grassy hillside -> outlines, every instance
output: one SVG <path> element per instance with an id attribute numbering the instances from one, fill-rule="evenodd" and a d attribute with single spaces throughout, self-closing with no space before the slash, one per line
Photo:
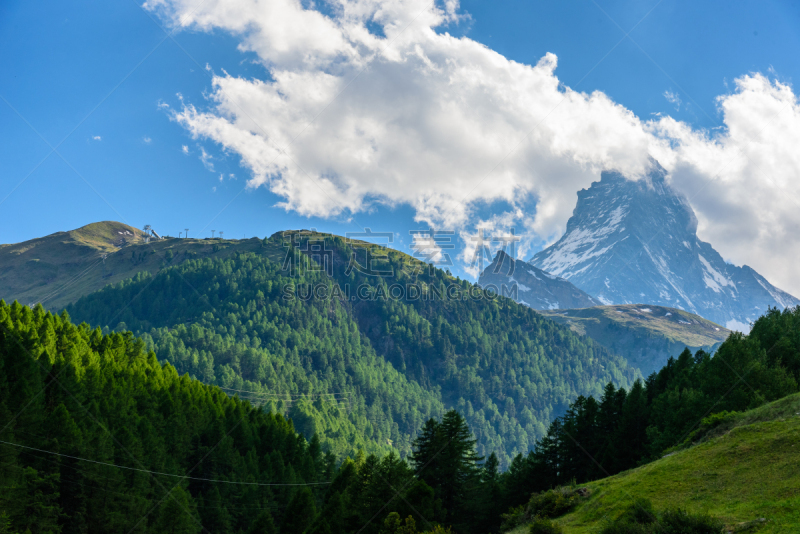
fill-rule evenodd
<path id="1" fill-rule="evenodd" d="M 694 513 L 708 513 L 721 519 L 733 530 L 751 522 L 759 525 L 758 532 L 763 534 L 800 532 L 800 407 L 800 394 L 795 394 L 755 409 L 724 418 L 720 423 L 695 435 L 696 444 L 675 451 L 647 465 L 587 484 L 591 495 L 572 512 L 557 520 L 569 534 L 598 532 L 605 521 L 617 518 L 636 496 L 651 500 L 656 509 L 680 507 Z M 512 534 L 527 534 L 527 527 L 518 527 Z M 762 525 L 760 518 L 767 519 Z"/>
<path id="2" fill-rule="evenodd" d="M 662 367 L 670 356 L 675 357 L 687 346 L 695 353 L 699 348 L 710 352 L 729 336 L 729 330 L 699 316 L 682 310 L 659 306 L 637 304 L 631 305 L 597 306 L 589 308 L 547 311 L 539 312 L 555 321 L 567 325 L 577 333 L 588 336 L 614 352 L 623 356 L 633 365 L 640 368 L 645 375 Z"/>
<path id="3" fill-rule="evenodd" d="M 10 302 L 14 300 L 24 303 L 41 303 L 48 309 L 59 310 L 83 296 L 98 290 L 105 286 L 130 278 L 143 271 L 154 273 L 166 266 L 177 264 L 190 258 L 227 256 L 234 251 L 253 251 L 261 248 L 261 240 L 182 239 L 170 238 L 143 243 L 141 231 L 119 222 L 105 221 L 91 224 L 68 232 L 60 232 L 21 243 L 0 245 L 0 298 Z M 274 250 L 277 255 L 285 254 L 285 250 Z M 102 254 L 107 254 L 104 267 Z"/>

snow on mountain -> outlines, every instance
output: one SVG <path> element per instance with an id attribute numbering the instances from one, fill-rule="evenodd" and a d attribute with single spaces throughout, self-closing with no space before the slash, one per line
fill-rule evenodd
<path id="1" fill-rule="evenodd" d="M 539 310 L 551 310 L 567 308 L 582 308 L 594 306 L 602 303 L 585 293 L 566 280 L 543 271 L 522 260 L 516 260 L 504 252 L 499 251 L 490 265 L 481 273 L 478 283 L 483 288 L 492 290 L 499 294 L 512 298 L 518 302 Z"/>
<path id="2" fill-rule="evenodd" d="M 635 182 L 615 172 L 602 172 L 600 181 L 578 192 L 578 201 L 565 233 L 558 242 L 536 254 L 530 261 L 532 265 L 565 279 L 604 304 L 645 303 L 684 309 L 735 330 L 748 331 L 750 323 L 772 306 L 780 309 L 800 304 L 797 298 L 775 287 L 748 266 L 739 267 L 726 263 L 710 244 L 700 241 L 696 236 L 697 220 L 687 201 L 666 183 L 666 171 L 654 160 L 650 173 Z"/>

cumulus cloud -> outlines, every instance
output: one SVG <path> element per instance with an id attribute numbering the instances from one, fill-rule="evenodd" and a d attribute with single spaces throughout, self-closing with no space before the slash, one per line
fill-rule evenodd
<path id="1" fill-rule="evenodd" d="M 153 141 L 152 140 L 149 136 L 144 136 L 143 139 L 142 139 L 145 144 L 149 144 Z"/>
<path id="2" fill-rule="evenodd" d="M 799 120 L 795 96 L 789 87 L 756 74 L 740 77 L 734 91 L 718 101 L 726 128 L 712 135 L 665 116 L 644 121 L 601 92 L 583 93 L 562 85 L 556 74 L 557 57 L 548 53 L 535 65 L 519 64 L 466 37 L 457 38 L 444 31 L 461 18 L 457 0 L 434 4 L 426 0 L 338 0 L 327 3 L 331 13 L 323 14 L 297 0 L 215 0 L 198 5 L 194 0 L 149 0 L 144 4 L 176 27 L 202 31 L 223 30 L 238 36 L 241 51 L 254 52 L 270 74 L 262 80 L 215 74 L 208 102 L 182 102 L 170 115 L 196 138 L 210 139 L 238 156 L 250 172 L 249 187 L 265 186 L 283 199 L 281 206 L 304 215 L 329 217 L 372 209 L 377 204 L 411 204 L 419 222 L 460 231 L 464 240 L 474 235 L 484 221 L 476 219 L 478 207 L 500 202 L 519 230 L 533 241 L 551 241 L 560 235 L 576 201 L 575 192 L 598 179 L 601 169 L 613 168 L 636 180 L 646 170 L 649 156 L 655 156 L 672 174 L 674 183 L 687 194 L 699 217 L 701 235 L 733 262 L 750 264 L 788 289 L 800 294 L 800 288 L 776 267 L 775 251 L 785 251 L 785 263 L 800 253 L 800 244 L 776 245 L 798 228 L 800 212 L 788 197 L 800 168 L 796 151 Z M 677 106 L 680 99 L 669 91 L 664 96 Z M 753 250 L 766 251 L 772 245 L 772 254 L 755 256 Z"/>
<path id="3" fill-rule="evenodd" d="M 184 154 L 188 155 L 189 151 L 189 147 L 186 145 L 182 145 L 181 149 Z"/>
<path id="4" fill-rule="evenodd" d="M 796 295 L 800 295 L 800 284 L 796 280 L 795 259 L 800 256 L 800 183 L 797 179 L 800 173 L 800 104 L 791 87 L 760 74 L 751 74 L 737 78 L 734 92 L 718 98 L 717 103 L 724 119 L 725 129 L 713 136 L 704 131 L 697 131 L 671 118 L 665 118 L 652 125 L 655 134 L 669 140 L 673 148 L 660 157 L 671 171 L 673 185 L 687 195 L 698 216 L 698 234 L 715 246 L 725 258 L 738 264 L 747 264 L 763 274 L 772 282 Z"/>
<path id="5" fill-rule="evenodd" d="M 650 138 L 636 116 L 601 93 L 583 94 L 562 86 L 555 75 L 556 57 L 549 53 L 535 66 L 516 63 L 472 40 L 435 32 L 434 28 L 458 20 L 455 2 L 445 2 L 443 9 L 419 0 L 340 2 L 334 17 L 327 17 L 292 0 L 276 0 L 267 4 L 253 0 L 218 1 L 200 5 L 178 0 L 148 2 L 147 6 L 166 15 L 175 24 L 203 30 L 221 28 L 239 35 L 242 49 L 254 51 L 269 70 L 271 80 L 247 79 L 218 74 L 213 80 L 212 106 L 202 110 L 187 102 L 172 117 L 197 137 L 212 139 L 241 156 L 243 165 L 251 171 L 250 186 L 264 185 L 285 199 L 283 206 L 305 215 L 331 216 L 368 209 L 376 203 L 409 203 L 416 209 L 417 219 L 441 227 L 457 228 L 469 220 L 473 203 L 500 200 L 516 205 L 536 197 L 535 230 L 543 235 L 555 235 L 563 226 L 577 189 L 591 182 L 601 168 L 613 165 L 636 176 L 645 166 Z M 375 36 L 367 30 L 367 21 L 382 26 L 384 37 Z"/>
<path id="6" fill-rule="evenodd" d="M 101 136 L 97 135 L 98 136 L 93 136 L 92 139 L 96 141 L 101 141 Z"/>

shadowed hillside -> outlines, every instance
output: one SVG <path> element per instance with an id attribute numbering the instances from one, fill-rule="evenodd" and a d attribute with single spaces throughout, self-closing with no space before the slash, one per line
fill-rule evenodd
<path id="1" fill-rule="evenodd" d="M 577 333 L 588 336 L 612 351 L 626 358 L 633 366 L 637 367 L 646 375 L 661 368 L 670 357 L 677 357 L 687 346 L 693 353 L 700 349 L 711 352 L 731 334 L 729 330 L 699 316 L 682 310 L 654 305 L 618 305 L 576 309 L 544 311 L 539 312 L 555 321 L 567 325 Z"/>

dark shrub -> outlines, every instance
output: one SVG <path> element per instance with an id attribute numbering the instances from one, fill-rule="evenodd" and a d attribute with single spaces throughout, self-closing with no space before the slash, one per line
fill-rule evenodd
<path id="1" fill-rule="evenodd" d="M 572 510 L 577 504 L 581 497 L 587 494 L 583 488 L 565 487 L 559 487 L 554 489 L 532 495 L 527 506 L 526 512 L 530 517 L 555 518 L 562 516 Z"/>
<path id="2" fill-rule="evenodd" d="M 708 515 L 694 515 L 690 514 L 684 510 L 676 509 L 678 510 L 667 510 L 661 514 L 660 519 L 664 534 L 719 534 L 725 525 L 719 520 Z"/>
<path id="3" fill-rule="evenodd" d="M 548 519 L 536 517 L 530 525 L 529 534 L 562 534 L 563 530 L 561 526 Z"/>
<path id="4" fill-rule="evenodd" d="M 724 526 L 722 522 L 710 516 L 701 514 L 695 515 L 679 509 L 665 511 L 658 513 L 654 510 L 652 504 L 646 499 L 636 499 L 632 505 L 616 520 L 605 525 L 600 534 L 720 534 Z"/>

